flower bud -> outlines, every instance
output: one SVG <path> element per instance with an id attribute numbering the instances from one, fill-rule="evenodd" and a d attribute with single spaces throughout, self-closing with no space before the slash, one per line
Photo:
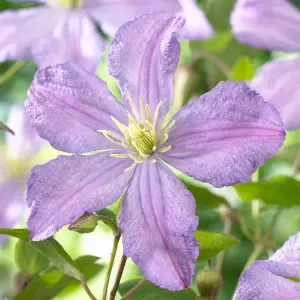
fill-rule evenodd
<path id="1" fill-rule="evenodd" d="M 72 231 L 75 231 L 79 233 L 90 233 L 94 231 L 98 224 L 97 216 L 93 214 L 90 214 L 86 213 L 76 221 L 70 225 L 68 229 Z"/>
<path id="2" fill-rule="evenodd" d="M 208 267 L 198 272 L 196 279 L 197 286 L 200 293 L 202 297 L 209 299 L 215 299 L 219 292 L 221 288 L 222 284 L 222 278 L 220 273 L 215 269 Z"/>

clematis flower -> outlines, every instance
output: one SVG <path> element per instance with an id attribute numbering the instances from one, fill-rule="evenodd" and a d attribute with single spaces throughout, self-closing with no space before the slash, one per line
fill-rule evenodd
<path id="1" fill-rule="evenodd" d="M 6 135 L 6 141 L 5 148 L 1 150 L 0 163 L 0 203 L 1 207 L 0 214 L 0 228 L 11 227 L 24 215 L 24 211 L 26 207 L 25 197 L 25 193 L 26 182 L 29 176 L 29 171 L 33 164 L 35 156 L 39 150 L 42 142 L 31 125 L 29 117 L 22 106 L 15 105 L 11 107 L 8 123 L 15 131 L 15 136 L 8 133 Z M 4 236 L 0 235 L 0 244 L 5 240 Z"/>
<path id="2" fill-rule="evenodd" d="M 231 17 L 231 22 L 233 31 L 236 37 L 240 42 L 248 44 L 255 47 L 288 52 L 300 51 L 300 10 L 289 1 L 285 0 L 238 0 Z M 300 63 L 300 58 L 293 58 L 295 59 L 275 60 L 267 63 L 260 69 L 251 83 L 250 86 L 261 94 L 266 101 L 272 104 L 279 110 L 285 125 L 285 129 L 290 130 L 296 129 L 300 127 L 300 116 L 298 112 L 300 108 L 300 100 L 299 102 L 300 89 L 294 79 L 298 78 Z"/>
<path id="3" fill-rule="evenodd" d="M 0 12 L 0 21 L 1 34 L 0 41 L 0 62 L 7 60 L 16 60 L 35 59 L 41 69 L 51 64 L 72 61 L 81 65 L 91 72 L 95 71 L 100 61 L 100 55 L 105 49 L 105 43 L 97 30 L 97 24 L 101 26 L 104 31 L 110 35 L 114 35 L 117 29 L 127 21 L 144 12 L 163 10 L 185 16 L 187 23 L 179 35 L 184 38 L 193 39 L 206 39 L 213 36 L 214 32 L 206 17 L 197 4 L 195 0 L 154 0 L 150 1 L 144 0 L 51 0 L 33 0 L 42 6 L 32 8 Z"/>
<path id="4" fill-rule="evenodd" d="M 300 283 L 290 279 L 296 279 L 300 280 L 300 232 L 289 238 L 289 240 L 267 260 L 254 262 L 250 266 L 241 276 L 238 288 L 232 300 L 296 300 L 300 299 Z"/>
<path id="5" fill-rule="evenodd" d="M 93 212 L 104 208 L 123 196 L 118 223 L 123 235 L 124 253 L 139 266 L 147 279 L 164 288 L 177 290 L 189 287 L 194 273 L 194 264 L 198 255 L 198 245 L 194 237 L 198 222 L 195 212 L 195 203 L 192 195 L 170 169 L 170 165 L 201 181 L 208 182 L 218 187 L 247 181 L 252 173 L 281 147 L 285 135 L 280 117 L 277 111 L 244 83 L 223 82 L 197 100 L 192 101 L 172 118 L 167 114 L 173 97 L 173 77 L 179 60 L 180 46 L 175 35 L 184 25 L 184 19 L 164 12 L 157 12 L 143 15 L 121 27 L 111 45 L 108 62 L 110 72 L 117 80 L 122 93 L 123 105 L 114 98 L 103 81 L 71 63 L 60 64 L 38 71 L 29 90 L 26 108 L 39 135 L 49 141 L 54 148 L 73 154 L 69 156 L 61 156 L 44 165 L 34 167 L 28 183 L 27 201 L 31 209 L 28 225 L 32 240 L 36 241 L 48 238 L 65 225 L 72 223 L 86 212 Z M 87 152 L 107 149 L 107 151 L 93 154 Z"/>

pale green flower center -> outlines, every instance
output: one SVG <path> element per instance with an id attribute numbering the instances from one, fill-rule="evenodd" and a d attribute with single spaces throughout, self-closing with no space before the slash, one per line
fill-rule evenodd
<path id="1" fill-rule="evenodd" d="M 83 5 L 84 1 L 85 0 L 48 0 L 49 5 L 62 7 L 71 9 L 72 8 L 77 8 Z"/>
<path id="2" fill-rule="evenodd" d="M 175 121 L 170 122 L 170 117 L 166 116 L 165 118 L 159 126 L 157 124 L 159 112 L 162 102 L 159 103 L 156 108 L 152 119 L 148 103 L 145 108 L 141 97 L 140 98 L 140 107 L 138 111 L 133 102 L 129 94 L 128 93 L 128 98 L 130 102 L 135 119 L 128 112 L 128 126 L 124 125 L 112 116 L 111 117 L 114 122 L 117 126 L 121 134 L 120 135 L 110 131 L 103 130 L 99 130 L 104 136 L 112 142 L 126 149 L 128 153 L 124 154 L 111 154 L 112 157 L 119 158 L 129 158 L 133 159 L 135 165 L 150 157 L 154 163 L 156 160 L 156 153 L 163 153 L 169 151 L 172 145 L 164 146 L 168 139 L 168 133 L 174 125 Z"/>

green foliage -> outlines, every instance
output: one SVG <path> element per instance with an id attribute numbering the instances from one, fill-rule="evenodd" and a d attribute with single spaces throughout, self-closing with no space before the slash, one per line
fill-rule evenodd
<path id="1" fill-rule="evenodd" d="M 252 59 L 246 56 L 244 56 L 239 58 L 233 67 L 232 80 L 237 81 L 243 80 L 245 81 L 250 80 L 254 77 L 255 73 L 255 70 L 251 60 Z"/>
<path id="2" fill-rule="evenodd" d="M 231 30 L 225 30 L 225 31 L 218 34 L 213 38 L 202 42 L 202 46 L 205 51 L 215 53 L 221 53 L 229 44 L 233 39 L 233 36 Z"/>
<path id="3" fill-rule="evenodd" d="M 48 268 L 49 264 L 49 260 L 39 251 L 37 250 L 35 246 L 30 243 L 26 242 L 23 240 L 18 240 L 18 241 L 15 248 L 15 260 L 18 267 L 21 272 L 28 273 L 32 275 L 38 274 Z"/>
<path id="4" fill-rule="evenodd" d="M 296 7 L 296 8 L 300 9 L 300 0 L 290 0 L 288 1 Z"/>
<path id="5" fill-rule="evenodd" d="M 210 191 L 202 184 L 191 177 L 188 176 L 182 173 L 176 172 L 176 174 L 185 185 L 188 190 L 192 193 L 196 201 L 197 208 L 197 212 L 198 211 L 205 209 L 213 209 L 219 207 L 219 205 L 223 204 L 227 205 L 227 201 L 221 196 L 219 196 Z"/>
<path id="6" fill-rule="evenodd" d="M 62 270 L 65 274 L 75 278 L 81 281 L 83 280 L 83 276 L 79 270 L 75 266 L 74 262 L 68 254 L 58 242 L 52 238 L 43 241 L 37 242 L 30 242 L 29 237 L 29 233 L 27 229 L 0 229 L 0 234 L 8 235 L 19 239 L 31 244 L 33 246 L 51 262 L 57 269 Z"/>
<path id="7" fill-rule="evenodd" d="M 220 252 L 227 249 L 237 245 L 240 242 L 234 236 L 220 233 L 209 232 L 203 231 L 196 231 L 195 236 L 196 240 L 199 242 L 200 246 L 200 254 L 198 258 L 199 261 L 202 261 L 207 260 L 215 256 Z"/>
<path id="8" fill-rule="evenodd" d="M 239 184 L 234 186 L 236 190 L 243 201 L 251 201 L 255 199 L 259 199 L 270 205 L 278 205 L 284 207 L 290 207 L 296 205 L 300 205 L 300 182 L 291 177 L 283 176 L 278 176 L 264 182 L 256 182 L 258 183 L 249 182 L 245 184 Z"/>
<path id="9" fill-rule="evenodd" d="M 80 282 L 66 275 L 62 271 L 56 270 L 51 270 L 44 274 L 34 277 L 29 283 L 24 290 L 22 290 L 13 300 L 41 300 L 49 300 L 54 298 L 58 295 L 66 295 L 74 291 L 80 287 Z M 102 265 L 96 263 L 99 258 L 92 256 L 84 256 L 77 259 L 74 263 L 76 267 L 83 275 L 87 281 L 94 277 L 103 269 Z"/>
<path id="10" fill-rule="evenodd" d="M 131 296 L 126 299 L 131 300 L 195 300 L 196 294 L 190 289 L 186 289 L 181 291 L 173 292 L 169 291 L 165 289 L 162 289 L 149 282 L 147 282 Z M 119 292 L 122 296 L 134 287 L 134 286 L 141 281 L 139 279 L 135 280 L 131 280 L 124 283 L 120 284 L 119 288 Z"/>

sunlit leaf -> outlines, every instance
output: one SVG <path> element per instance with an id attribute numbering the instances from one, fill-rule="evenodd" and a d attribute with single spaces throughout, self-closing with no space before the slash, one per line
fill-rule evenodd
<path id="1" fill-rule="evenodd" d="M 15 248 L 15 260 L 18 267 L 21 272 L 28 273 L 32 275 L 34 275 L 40 273 L 40 272 L 46 270 L 49 265 L 49 260 L 33 245 L 32 244 L 22 240 L 19 240 L 16 245 Z"/>
<path id="2" fill-rule="evenodd" d="M 228 45 L 233 38 L 233 36 L 231 30 L 227 30 L 218 34 L 213 38 L 202 42 L 202 46 L 205 51 L 215 53 L 219 53 L 223 51 Z"/>
<path id="3" fill-rule="evenodd" d="M 22 240 L 31 244 L 52 263 L 60 270 L 64 271 L 64 273 L 79 280 L 83 280 L 83 277 L 80 271 L 75 267 L 74 262 L 68 254 L 58 242 L 52 238 L 43 241 L 35 242 L 29 242 L 29 233 L 27 229 L 0 229 L 0 234 L 8 235 Z"/>
<path id="4" fill-rule="evenodd" d="M 278 176 L 264 182 L 256 182 L 258 183 L 249 182 L 245 184 L 239 184 L 234 186 L 239 195 L 243 201 L 251 201 L 255 199 L 259 199 L 267 204 L 272 205 L 278 205 L 284 207 L 290 207 L 296 205 L 300 205 L 300 182 L 291 177 L 283 176 Z"/>
<path id="5" fill-rule="evenodd" d="M 153 284 L 149 282 L 147 282 L 131 296 L 126 299 L 131 300 L 186 300 L 195 300 L 196 294 L 191 289 L 187 289 L 180 291 L 172 292 L 165 289 L 162 289 Z M 135 286 L 135 285 L 141 281 L 139 279 L 135 280 L 131 280 L 121 284 L 120 285 L 118 290 L 121 295 L 122 296 Z"/>
<path id="6" fill-rule="evenodd" d="M 245 81 L 250 80 L 254 77 L 255 73 L 254 67 L 250 58 L 248 57 L 240 57 L 237 61 L 235 65 L 233 67 L 232 80 L 237 81 L 243 80 Z"/>
<path id="7" fill-rule="evenodd" d="M 195 236 L 200 245 L 200 254 L 198 258 L 199 261 L 207 260 L 215 256 L 220 252 L 236 245 L 239 243 L 239 240 L 234 237 L 235 236 L 219 233 L 210 232 L 202 231 L 196 231 Z"/>
<path id="8" fill-rule="evenodd" d="M 57 295 L 64 296 L 69 294 L 73 292 L 80 287 L 80 282 L 66 275 L 61 271 L 53 270 L 42 275 L 34 277 L 22 292 L 17 295 L 14 299 L 17 300 L 41 300 L 39 299 L 47 300 L 54 299 Z M 91 279 L 97 275 L 103 268 L 103 266 L 96 263 L 96 261 L 100 258 L 92 256 L 84 256 L 79 258 L 74 262 L 76 267 L 81 271 L 87 281 Z"/>

